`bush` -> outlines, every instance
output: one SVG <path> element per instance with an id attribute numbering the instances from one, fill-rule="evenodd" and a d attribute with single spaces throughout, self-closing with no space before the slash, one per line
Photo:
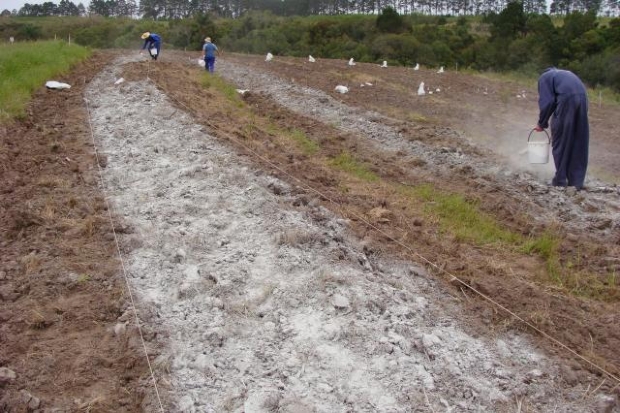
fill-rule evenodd
<path id="1" fill-rule="evenodd" d="M 614 90 L 620 92 L 620 54 L 617 50 L 616 52 L 602 53 L 592 56 L 586 58 L 582 61 L 574 61 L 569 65 L 569 69 L 577 73 L 584 82 L 593 87 L 604 85 L 611 87 Z"/>
<path id="2" fill-rule="evenodd" d="M 420 44 L 416 39 L 411 36 L 405 35 L 387 34 L 376 37 L 370 48 L 372 59 L 372 61 L 385 60 L 397 61 L 405 66 L 417 62 Z"/>
<path id="3" fill-rule="evenodd" d="M 403 20 L 396 10 L 391 7 L 386 7 L 378 16 L 376 21 L 376 25 L 380 32 L 389 33 L 400 33 L 403 28 Z"/>
<path id="4" fill-rule="evenodd" d="M 454 62 L 453 53 L 451 49 L 444 42 L 440 41 L 436 41 L 432 43 L 432 47 L 433 53 L 435 57 L 437 65 L 450 65 Z"/>

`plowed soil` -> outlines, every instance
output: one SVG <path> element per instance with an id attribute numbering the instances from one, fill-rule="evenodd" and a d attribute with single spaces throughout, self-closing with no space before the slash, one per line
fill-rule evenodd
<path id="1" fill-rule="evenodd" d="M 142 398 L 141 381 L 146 375 L 146 364 L 139 342 L 129 341 L 114 334 L 113 328 L 128 305 L 111 226 L 106 205 L 98 185 L 99 181 L 83 98 L 85 85 L 110 61 L 111 55 L 98 55 L 76 68 L 66 78 L 73 86 L 65 92 L 42 89 L 35 94 L 25 118 L 0 128 L 0 221 L 1 225 L 0 288 L 0 365 L 16 373 L 16 380 L 0 379 L 0 410 L 4 412 L 42 411 L 46 408 L 56 408 L 62 411 L 138 411 Z"/>
<path id="2" fill-rule="evenodd" d="M 585 192 L 546 187 L 551 165 L 529 166 L 522 152 L 537 115 L 535 84 L 526 89 L 521 85 L 449 70 L 438 74 L 436 69 L 384 68 L 369 64 L 346 65 L 346 61 L 281 58 L 266 63 L 261 56 L 225 55 L 217 59 L 217 74 L 246 93 L 240 94 L 244 112 L 234 112 L 221 94 L 204 86 L 196 53 L 165 52 L 160 62 L 128 62 L 121 67 L 124 84 L 147 80 L 168 97 L 174 107 L 163 116 L 173 118 L 182 112 L 260 172 L 286 183 L 292 189 L 270 188 L 277 195 L 283 191 L 297 199 L 291 207 L 305 211 L 318 222 L 324 219 L 313 208 L 320 206 L 338 216 L 361 244 L 366 257 L 388 258 L 421 265 L 461 308 L 466 330 L 473 336 L 492 337 L 509 332 L 523 334 L 557 363 L 560 373 L 555 384 L 568 392 L 578 384 L 596 390 L 582 396 L 605 395 L 604 404 L 592 398 L 589 404 L 616 411 L 620 368 L 620 281 L 620 192 L 615 184 L 620 181 L 620 137 L 616 125 L 620 107 L 591 101 L 591 166 Z M 119 256 L 140 248 L 128 217 L 109 213 L 98 170 L 108 166 L 105 152 L 96 158 L 90 119 L 84 97 L 91 81 L 111 64 L 117 54 L 98 54 L 59 80 L 72 84 L 68 91 L 39 90 L 35 95 L 25 118 L 0 127 L 0 367 L 15 373 L 0 375 L 0 410 L 9 412 L 44 411 L 154 411 L 158 409 L 145 353 L 153 363 L 162 352 L 155 312 L 140 316 L 143 332 L 137 330 Z M 423 184 L 466 198 L 504 227 L 524 237 L 537 236 L 551 230 L 561 234 L 559 279 L 549 279 L 543 258 L 512 249 L 477 245 L 452 235 L 419 205 L 402 194 Z M 346 152 L 368 167 L 374 179 L 354 179 L 329 163 Z M 167 411 L 218 411 L 193 409 L 175 400 L 174 385 L 157 375 Z M 311 155 L 281 136 L 281 131 L 301 132 L 318 147 Z M 295 411 L 280 401 L 270 411 Z M 244 407 L 232 403 L 219 411 L 242 411 Z M 515 411 L 515 405 L 505 404 L 493 411 Z M 335 92 L 336 84 L 350 88 L 346 95 Z M 419 411 L 435 411 L 428 399 Z M 418 96 L 419 82 L 424 82 L 427 94 Z M 529 411 L 545 411 L 545 407 L 532 404 Z M 306 407 L 297 411 L 322 411 L 320 407 Z M 563 279 L 570 272 L 582 279 Z M 455 411 L 469 411 L 473 403 Z M 254 411 L 246 400 L 245 411 Z M 122 234 L 118 245 L 114 234 Z"/>

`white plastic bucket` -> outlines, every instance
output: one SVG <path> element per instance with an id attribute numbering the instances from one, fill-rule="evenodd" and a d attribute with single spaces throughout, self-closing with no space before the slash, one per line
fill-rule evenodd
<path id="1" fill-rule="evenodd" d="M 543 141 L 532 141 L 531 138 L 532 134 L 535 130 L 534 128 L 530 133 L 528 137 L 528 159 L 531 164 L 544 164 L 548 163 L 549 157 L 550 137 L 546 130 L 542 130 L 546 133 L 546 139 Z"/>

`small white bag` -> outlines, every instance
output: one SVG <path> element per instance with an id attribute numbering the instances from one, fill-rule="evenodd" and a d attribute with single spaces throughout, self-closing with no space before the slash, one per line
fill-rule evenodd
<path id="1" fill-rule="evenodd" d="M 157 56 L 158 52 L 156 48 L 152 48 L 151 50 L 150 48 L 150 54 L 153 56 Z"/>

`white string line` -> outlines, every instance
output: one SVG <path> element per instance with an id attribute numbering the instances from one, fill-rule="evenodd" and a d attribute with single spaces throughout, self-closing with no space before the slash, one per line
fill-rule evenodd
<path id="1" fill-rule="evenodd" d="M 107 207 L 109 219 L 113 234 L 118 255 L 122 266 L 122 270 L 135 319 L 145 356 L 152 380 L 159 405 L 162 413 L 165 412 L 158 388 L 154 372 L 150 362 L 149 357 L 137 311 L 131 287 L 129 282 L 123 257 L 120 248 L 117 234 L 114 227 L 112 212 L 112 207 L 108 199 L 105 187 L 102 170 L 99 160 L 98 152 L 91 119 L 91 114 L 87 98 L 84 98 L 85 105 L 88 116 L 88 120 L 92 141 L 94 147 L 96 159 L 101 185 L 101 189 L 104 194 L 104 199 Z"/>
<path id="2" fill-rule="evenodd" d="M 368 226 L 398 245 L 402 247 L 420 259 L 440 272 L 448 275 L 464 286 L 505 312 L 540 334 L 606 375 L 620 384 L 620 378 L 608 371 L 603 367 L 576 352 L 567 345 L 527 321 L 515 313 L 488 296 L 484 294 L 458 277 L 416 252 L 410 247 L 385 232 L 354 212 L 348 212 L 352 216 L 356 218 Z M 313 192 L 339 208 L 342 212 L 347 212 L 339 203 L 281 168 L 246 145 L 235 137 L 223 131 L 210 123 L 206 121 L 212 128 L 216 129 L 223 135 L 233 142 L 238 144 L 274 169 L 297 182 L 307 191 Z M 191 113 L 191 109 L 181 102 L 174 98 L 170 98 L 185 108 Z M 155 80 L 149 79 L 161 90 L 165 90 L 159 86 Z"/>

